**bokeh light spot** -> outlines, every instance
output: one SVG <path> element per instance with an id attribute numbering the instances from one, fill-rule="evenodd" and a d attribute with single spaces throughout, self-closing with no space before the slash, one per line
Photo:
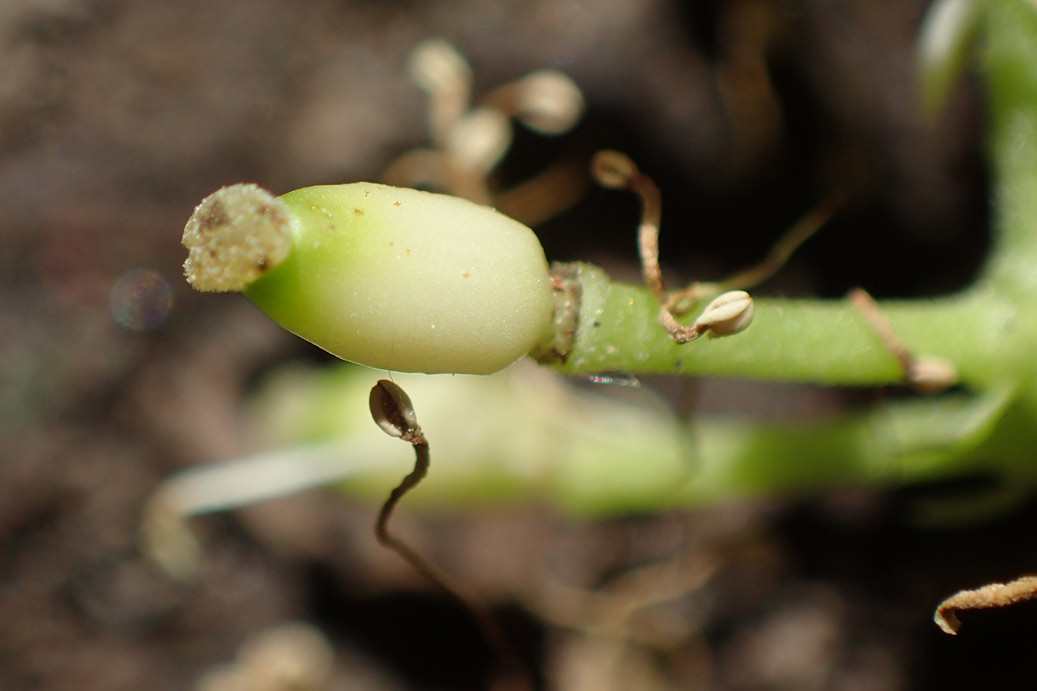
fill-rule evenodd
<path id="1" fill-rule="evenodd" d="M 164 323 L 172 307 L 173 301 L 172 289 L 168 281 L 157 272 L 145 269 L 135 269 L 125 273 L 116 280 L 112 288 L 109 298 L 110 309 L 115 320 L 127 329 L 139 332 L 154 330 Z"/>

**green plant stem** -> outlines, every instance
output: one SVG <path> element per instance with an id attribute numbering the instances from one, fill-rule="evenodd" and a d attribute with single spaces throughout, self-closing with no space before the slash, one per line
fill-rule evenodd
<path id="1" fill-rule="evenodd" d="M 1030 431 L 1029 416 L 1015 404 L 1015 389 L 1003 386 L 984 394 L 894 401 L 873 409 L 819 421 L 776 422 L 707 418 L 683 423 L 647 391 L 629 391 L 621 400 L 574 389 L 539 369 L 519 367 L 488 377 L 408 377 L 404 382 L 425 419 L 423 425 L 437 446 L 437 468 L 412 498 L 413 506 L 458 507 L 490 506 L 497 508 L 515 502 L 548 501 L 577 514 L 599 515 L 697 505 L 761 495 L 794 495 L 847 486 L 889 486 L 969 472 L 1016 478 L 1026 487 L 1037 477 L 1028 447 L 1012 443 Z M 297 443 L 317 432 L 315 422 L 335 430 L 373 375 L 359 368 L 342 367 L 294 380 L 293 409 L 277 411 L 278 423 L 263 422 L 265 429 L 297 430 L 311 426 L 303 438 L 271 439 L 272 443 Z M 400 445 L 381 441 L 380 431 L 359 427 L 348 434 L 356 452 L 335 451 L 349 477 L 342 489 L 372 498 L 380 497 L 408 460 Z M 284 390 L 277 386 L 267 395 L 283 401 Z"/>
<path id="2" fill-rule="evenodd" d="M 977 398 L 960 396 L 934 401 L 905 401 L 831 421 L 802 424 L 754 424 L 743 421 L 709 421 L 708 425 L 692 428 L 698 462 L 675 502 L 677 506 L 704 503 L 723 497 L 810 492 L 838 486 L 890 485 L 933 480 L 953 474 L 987 472 L 1002 474 L 1006 468 L 1019 469 L 1020 454 L 998 455 L 989 453 L 989 441 L 1000 424 L 1003 428 L 1012 395 L 1008 388 Z"/>
<path id="3" fill-rule="evenodd" d="M 1037 6 L 1020 0 L 986 2 L 983 30 L 983 67 L 989 114 L 989 155 L 995 179 L 994 206 L 996 236 L 986 275 L 1000 289 L 1019 296 L 1037 294 L 1037 189 Z"/>
<path id="4" fill-rule="evenodd" d="M 755 323 L 745 332 L 723 339 L 703 339 L 689 344 L 675 345 L 656 319 L 658 303 L 647 288 L 611 281 L 601 269 L 585 264 L 575 267 L 582 296 L 577 324 L 566 359 L 553 366 L 569 374 L 604 372 L 658 373 L 735 377 L 848 385 L 881 385 L 901 382 L 905 374 L 862 314 L 847 300 L 831 301 L 771 298 L 757 298 Z M 984 387 L 995 381 L 1004 362 L 994 363 L 975 354 L 995 352 L 1017 319 L 1011 303 L 1003 302 L 990 290 L 978 288 L 951 298 L 884 302 L 880 305 L 900 336 L 917 355 L 943 356 L 958 365 L 963 383 Z"/>

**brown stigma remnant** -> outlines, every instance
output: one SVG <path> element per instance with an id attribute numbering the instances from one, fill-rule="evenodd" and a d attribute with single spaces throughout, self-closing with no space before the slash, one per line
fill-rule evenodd
<path id="1" fill-rule="evenodd" d="M 242 290 L 288 256 L 292 245 L 292 237 L 289 211 L 281 200 L 255 184 L 243 183 L 221 188 L 208 196 L 196 207 L 184 230 L 182 243 L 190 252 L 184 264 L 184 273 L 189 283 L 197 290 L 209 292 L 236 292 Z"/>

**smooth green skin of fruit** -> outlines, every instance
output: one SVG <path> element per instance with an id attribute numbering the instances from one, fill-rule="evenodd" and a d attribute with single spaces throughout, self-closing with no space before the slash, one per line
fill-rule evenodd
<path id="1" fill-rule="evenodd" d="M 548 266 L 538 239 L 529 228 L 491 209 L 454 197 L 370 183 L 307 187 L 281 196 L 292 216 L 293 249 L 287 258 L 242 291 L 253 303 L 288 330 L 343 359 L 382 369 L 413 372 L 487 374 L 501 369 L 528 353 L 551 325 L 553 302 Z"/>

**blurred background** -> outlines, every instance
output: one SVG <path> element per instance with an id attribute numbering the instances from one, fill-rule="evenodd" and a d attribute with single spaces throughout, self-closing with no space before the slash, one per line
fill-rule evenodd
<path id="1" fill-rule="evenodd" d="M 404 152 L 427 144 L 425 96 L 406 75 L 407 55 L 423 38 L 447 38 L 473 65 L 475 97 L 541 67 L 562 69 L 583 89 L 587 113 L 572 131 L 549 139 L 521 126 L 491 185 L 505 190 L 562 161 L 582 172 L 593 151 L 608 147 L 629 152 L 663 189 L 663 262 L 673 277 L 716 278 L 759 259 L 794 221 L 832 193 L 846 194 L 849 203 L 762 292 L 839 298 L 856 285 L 879 297 L 942 294 L 968 284 L 984 257 L 988 215 L 979 88 L 963 81 L 940 117 L 926 122 L 918 112 L 912 45 L 926 2 L 861 0 L 448 0 L 436 3 L 353 0 L 240 0 L 137 3 L 120 0 L 6 0 L 0 4 L 0 585 L 0 689 L 194 689 L 210 672 L 265 644 L 291 650 L 283 626 L 302 621 L 306 648 L 326 674 L 312 689 L 489 689 L 493 657 L 464 612 L 377 546 L 370 529 L 376 507 L 318 492 L 196 522 L 208 550 L 204 573 L 189 584 L 171 579 L 139 554 L 137 536 L 146 499 L 162 479 L 182 468 L 234 457 L 252 449 L 243 404 L 265 374 L 288 362 L 331 363 L 327 356 L 275 326 L 239 296 L 194 294 L 181 278 L 180 230 L 197 201 L 221 185 L 250 180 L 280 193 L 310 184 L 376 179 Z M 930 621 L 936 602 L 959 588 L 1010 578 L 1034 567 L 1033 506 L 1023 505 L 962 525 L 921 525 L 911 509 L 921 496 L 969 490 L 979 479 L 950 487 L 881 491 L 838 488 L 823 496 L 770 500 L 666 514 L 577 521 L 542 505 L 475 512 L 401 512 L 401 531 L 495 609 L 543 689 L 892 689 L 1011 688 L 1028 664 L 1037 608 L 974 615 L 958 639 L 943 636 Z M 550 260 L 586 259 L 633 280 L 637 200 L 594 188 L 575 171 L 582 197 L 537 226 Z M 711 409 L 709 390 L 733 391 L 712 408 L 767 414 L 829 411 L 879 394 L 646 381 L 698 411 Z M 547 577 L 587 594 L 620 579 L 628 596 L 648 602 L 638 621 L 619 632 L 577 615 L 569 620 L 522 593 Z M 651 607 L 653 563 L 669 564 L 686 579 L 660 606 Z"/>

